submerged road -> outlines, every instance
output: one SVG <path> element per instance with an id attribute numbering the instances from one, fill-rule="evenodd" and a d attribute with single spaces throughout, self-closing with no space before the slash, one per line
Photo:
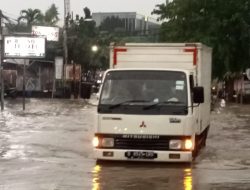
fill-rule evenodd
<path id="1" fill-rule="evenodd" d="M 82 100 L 63 100 L 32 99 L 27 100 L 26 111 L 22 111 L 21 100 L 7 100 L 4 112 L 0 112 L 0 190 L 127 190 L 155 190 L 167 189 L 182 190 L 211 190 L 224 189 L 231 190 L 242 189 L 246 190 L 250 188 L 250 110 L 249 105 L 239 105 L 235 104 L 229 105 L 222 109 L 217 108 L 212 113 L 211 127 L 208 136 L 207 145 L 200 153 L 196 160 L 191 164 L 139 163 L 131 163 L 121 162 L 96 164 L 95 160 L 93 159 L 91 142 L 92 138 L 96 107 L 89 104 Z"/>

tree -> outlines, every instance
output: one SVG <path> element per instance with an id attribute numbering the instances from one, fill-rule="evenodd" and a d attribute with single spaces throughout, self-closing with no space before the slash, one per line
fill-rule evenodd
<path id="1" fill-rule="evenodd" d="M 80 15 L 76 15 L 76 18 L 71 18 L 70 23 L 68 30 L 68 40 L 69 60 L 71 60 L 78 64 L 82 65 L 83 70 L 87 70 L 91 69 L 92 65 L 91 66 L 93 55 L 91 49 L 92 45 L 96 44 L 98 35 L 96 25 L 95 27 L 95 23 L 91 18 L 91 11 L 86 7 L 85 6 L 84 11 L 85 16 L 83 17 L 78 16 Z"/>
<path id="2" fill-rule="evenodd" d="M 19 23 L 23 20 L 28 24 L 26 25 L 30 27 L 33 24 L 41 23 L 42 21 L 43 16 L 40 10 L 38 9 L 30 9 L 30 8 L 26 10 L 21 10 L 20 15 L 21 15 L 18 19 L 18 23 Z"/>
<path id="3" fill-rule="evenodd" d="M 12 33 L 19 32 L 29 33 L 30 32 L 30 28 L 28 28 L 26 24 L 22 23 L 16 24 L 12 22 L 8 22 L 10 23 L 6 23 L 5 26 L 7 27 L 8 31 L 8 32 Z"/>
<path id="4" fill-rule="evenodd" d="M 85 18 L 86 19 L 91 19 L 92 18 L 90 9 L 87 7 L 86 7 L 82 10 L 84 10 Z"/>
<path id="5" fill-rule="evenodd" d="M 40 24 L 39 25 L 51 26 L 55 26 L 59 20 L 58 14 L 59 16 L 58 9 L 55 5 L 56 4 L 52 4 L 51 7 L 46 10 L 44 15 L 39 9 L 32 9 L 22 10 L 20 14 L 22 15 L 18 18 L 18 22 L 20 25 L 23 20 L 27 25 L 29 29 L 32 25 Z"/>
<path id="6" fill-rule="evenodd" d="M 59 16 L 58 9 L 55 5 L 56 4 L 52 4 L 50 8 L 47 10 L 46 11 L 44 16 L 43 17 L 44 24 L 50 26 L 55 26 L 59 20 L 58 14 Z"/>
<path id="7" fill-rule="evenodd" d="M 234 1 L 236 0 L 209 0 L 211 1 L 203 0 L 175 0 L 171 1 L 166 0 L 166 3 L 157 5 L 156 6 L 152 13 L 158 15 L 159 20 L 163 21 L 160 33 L 160 40 L 166 42 L 194 42 L 198 41 L 207 44 L 213 48 L 213 77 L 222 77 L 229 72 L 238 72 L 243 70 L 247 67 L 249 67 L 250 51 L 250 5 L 248 0 Z"/>

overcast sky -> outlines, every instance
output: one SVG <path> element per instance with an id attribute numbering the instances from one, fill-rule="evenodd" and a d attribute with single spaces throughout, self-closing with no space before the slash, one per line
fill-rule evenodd
<path id="1" fill-rule="evenodd" d="M 160 4 L 165 2 L 165 0 L 70 0 L 71 11 L 75 14 L 83 15 L 83 7 L 87 7 L 93 12 L 136 12 L 143 15 L 150 16 L 151 12 L 155 7 L 156 4 Z M 24 9 L 32 8 L 33 9 L 38 8 L 43 12 L 49 8 L 53 3 L 59 8 L 60 18 L 64 17 L 63 16 L 64 6 L 64 0 L 0 0 L 0 9 L 8 16 L 12 18 L 16 18 L 20 15 L 20 11 Z"/>

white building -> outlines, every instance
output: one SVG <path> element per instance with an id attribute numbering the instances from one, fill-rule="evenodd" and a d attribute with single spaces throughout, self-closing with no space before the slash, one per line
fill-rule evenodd
<path id="1" fill-rule="evenodd" d="M 129 31 L 131 32 L 136 31 L 140 32 L 147 33 L 151 31 L 156 30 L 160 28 L 160 23 L 155 20 L 155 19 L 138 14 L 135 12 L 99 12 L 97 13 L 92 13 L 92 17 L 94 21 L 95 19 L 96 25 L 97 27 L 101 25 L 101 24 L 106 18 L 111 17 L 117 17 L 122 20 L 124 21 L 124 27 L 125 31 Z"/>

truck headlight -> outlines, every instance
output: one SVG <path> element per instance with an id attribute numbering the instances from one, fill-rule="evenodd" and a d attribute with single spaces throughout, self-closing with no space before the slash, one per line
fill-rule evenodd
<path id="1" fill-rule="evenodd" d="M 99 141 L 98 137 L 94 137 L 92 141 L 92 143 L 94 147 L 98 147 L 99 145 Z"/>
<path id="2" fill-rule="evenodd" d="M 169 143 L 169 148 L 171 149 L 175 149 L 175 150 L 183 148 L 182 147 L 182 141 L 180 140 L 170 140 Z"/>
<path id="3" fill-rule="evenodd" d="M 184 148 L 188 150 L 192 149 L 193 145 L 193 144 L 191 139 L 186 139 L 184 144 Z"/>
<path id="4" fill-rule="evenodd" d="M 193 146 L 193 143 L 191 139 L 186 139 L 184 140 L 170 140 L 169 143 L 169 149 L 178 150 L 184 149 L 187 150 L 191 150 Z"/>
<path id="5" fill-rule="evenodd" d="M 112 138 L 103 138 L 101 141 L 101 146 L 104 147 L 114 147 L 114 139 Z"/>

